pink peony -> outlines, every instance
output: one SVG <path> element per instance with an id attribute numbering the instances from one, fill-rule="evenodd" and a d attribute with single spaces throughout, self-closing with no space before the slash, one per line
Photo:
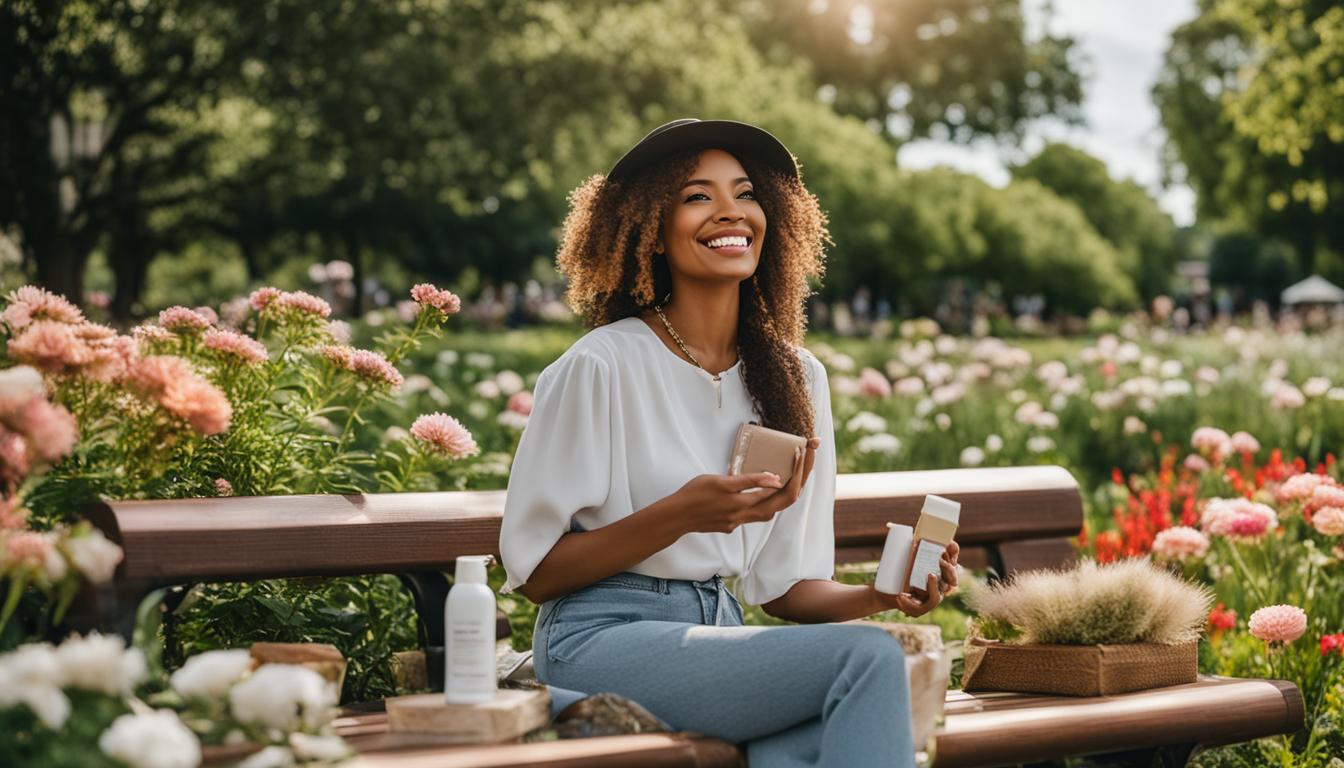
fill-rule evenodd
<path id="1" fill-rule="evenodd" d="M 253 310 L 260 312 L 264 310 L 283 294 L 278 288 L 268 286 L 259 288 L 251 293 L 248 298 L 248 301 Z"/>
<path id="2" fill-rule="evenodd" d="M 173 306 L 161 311 L 158 317 L 159 326 L 172 331 L 189 333 L 207 328 L 212 324 L 208 318 L 193 310 L 183 306 Z"/>
<path id="3" fill-rule="evenodd" d="M 533 405 L 534 400 L 532 392 L 525 390 L 521 390 L 510 396 L 507 403 L 507 410 L 526 416 L 530 415 Z"/>
<path id="4" fill-rule="evenodd" d="M 413 300 L 422 307 L 431 307 L 439 310 L 446 314 L 454 314 L 460 310 L 460 298 L 448 290 L 439 289 L 429 283 L 421 283 L 416 285 L 411 289 L 410 294 Z"/>
<path id="5" fill-rule="evenodd" d="M 49 320 L 59 323 L 72 324 L 81 323 L 85 319 L 79 308 L 63 297 L 33 285 L 25 285 L 10 292 L 6 298 L 8 305 L 0 315 L 0 320 L 13 332 L 17 332 L 37 320 Z"/>
<path id="6" fill-rule="evenodd" d="M 1268 643 L 1278 642 L 1287 643 L 1294 641 L 1305 633 L 1307 626 L 1307 616 L 1301 608 L 1288 605 L 1273 605 L 1256 610 L 1249 619 L 1248 626 L 1250 633 L 1257 638 Z"/>
<path id="7" fill-rule="evenodd" d="M 1206 554 L 1210 542 L 1205 534 L 1193 528 L 1182 526 L 1178 526 L 1159 531 L 1152 544 L 1152 551 L 1160 557 L 1169 560 L 1184 561 L 1188 559 L 1198 559 Z"/>
<path id="8" fill-rule="evenodd" d="M 1311 524 L 1319 533 L 1329 536 L 1344 536 L 1344 508 L 1333 506 L 1327 506 L 1316 510 L 1311 517 Z"/>
<path id="9" fill-rule="evenodd" d="M 221 497 L 228 497 L 234 495 L 234 491 L 230 482 L 226 478 L 215 478 L 214 484 L 217 495 Z"/>
<path id="10" fill-rule="evenodd" d="M 1238 538 L 1256 538 L 1277 527 L 1277 513 L 1267 505 L 1242 498 L 1215 498 L 1208 501 L 1201 516 L 1201 526 L 1207 534 Z"/>
<path id="11" fill-rule="evenodd" d="M 470 432 L 455 417 L 439 412 L 419 416 L 410 428 L 410 434 L 425 444 L 431 451 L 458 459 L 477 454 L 479 449 Z"/>
<path id="12" fill-rule="evenodd" d="M 1312 473 L 1301 473 L 1288 478 L 1277 488 L 1276 497 L 1280 503 L 1295 501 L 1305 501 L 1313 495 L 1317 487 L 1331 482 L 1330 478 Z"/>
<path id="13" fill-rule="evenodd" d="M 892 392 L 891 384 L 882 373 L 872 368 L 863 368 L 858 379 L 858 391 L 862 396 L 884 398 L 889 396 Z"/>
<path id="14" fill-rule="evenodd" d="M 313 315 L 322 318 L 327 318 L 331 313 L 331 307 L 325 300 L 302 291 L 282 292 L 275 300 L 275 305 L 282 309 L 292 309 L 301 313 Z"/>
<path id="15" fill-rule="evenodd" d="M 49 320 L 40 320 L 30 324 L 22 333 L 9 344 L 8 351 L 11 357 L 50 373 L 68 373 L 91 361 L 93 356 L 87 344 L 77 336 L 71 325 Z"/>
<path id="16" fill-rule="evenodd" d="M 1259 452 L 1261 448 L 1260 444 L 1256 438 L 1250 434 L 1244 431 L 1238 431 L 1231 436 L 1230 441 L 1230 446 L 1232 451 L 1238 453 L 1249 453 L 1254 454 Z"/>
<path id="17" fill-rule="evenodd" d="M 349 370 L 360 376 L 378 383 L 387 385 L 394 389 L 401 386 L 404 381 L 403 377 L 389 361 L 379 352 L 368 350 L 354 350 L 351 354 Z"/>
<path id="18" fill-rule="evenodd" d="M 213 329 L 206 332 L 202 338 L 202 344 L 206 347 L 227 355 L 235 357 L 247 363 L 260 363 L 268 361 L 268 353 L 265 346 L 249 336 L 227 330 Z"/>
<path id="19" fill-rule="evenodd" d="M 1231 440 L 1225 431 L 1214 427 L 1202 427 L 1195 430 L 1191 440 L 1192 446 L 1200 453 L 1215 460 L 1228 454 L 1231 449 Z"/>
<path id="20" fill-rule="evenodd" d="M 28 445 L 33 446 L 37 458 L 45 462 L 53 462 L 69 454 L 72 450 L 78 436 L 78 426 L 75 417 L 62 406 L 53 404 L 38 396 L 6 414 L 0 414 L 0 419 L 12 430 L 24 436 Z"/>

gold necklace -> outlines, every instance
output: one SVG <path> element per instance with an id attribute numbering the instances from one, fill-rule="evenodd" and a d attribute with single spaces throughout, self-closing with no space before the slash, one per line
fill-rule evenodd
<path id="1" fill-rule="evenodd" d="M 710 374 L 698 361 L 685 344 L 679 335 L 672 326 L 661 309 L 661 304 L 654 308 L 667 330 L 684 354 L 689 358 L 691 362 L 707 374 L 711 376 L 715 386 L 717 406 L 721 407 L 722 401 L 720 383 L 722 374 Z"/>

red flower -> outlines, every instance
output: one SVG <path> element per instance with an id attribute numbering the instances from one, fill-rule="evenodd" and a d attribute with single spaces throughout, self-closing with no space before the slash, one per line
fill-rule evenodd
<path id="1" fill-rule="evenodd" d="M 1328 655 L 1333 652 L 1337 652 L 1341 655 L 1344 655 L 1344 633 L 1329 635 L 1323 635 L 1320 639 L 1320 652 L 1323 657 Z"/>
<path id="2" fill-rule="evenodd" d="M 1101 563 L 1113 562 L 1123 551 L 1123 542 L 1119 534 L 1114 531 L 1104 531 L 1093 537 L 1096 550 L 1096 560 Z"/>
<path id="3" fill-rule="evenodd" d="M 1112 481 L 1114 484 L 1123 486 L 1126 485 L 1125 479 L 1123 474 L 1119 468 L 1113 468 L 1112 473 Z"/>
<path id="4" fill-rule="evenodd" d="M 1234 629 L 1236 625 L 1237 615 L 1235 610 L 1224 610 L 1224 602 L 1219 602 L 1211 612 L 1208 619 L 1209 626 L 1216 632 Z"/>

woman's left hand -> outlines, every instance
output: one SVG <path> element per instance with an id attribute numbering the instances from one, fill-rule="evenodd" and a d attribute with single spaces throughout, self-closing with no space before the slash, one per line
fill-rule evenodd
<path id="1" fill-rule="evenodd" d="M 924 600 L 909 593 L 890 594 L 879 591 L 873 585 L 869 585 L 877 608 L 874 612 L 896 609 L 912 617 L 921 616 L 930 611 L 939 604 L 944 596 L 954 593 L 958 587 L 957 568 L 960 547 L 954 540 L 948 546 L 940 558 L 941 579 L 937 579 L 931 575 L 924 589 Z"/>

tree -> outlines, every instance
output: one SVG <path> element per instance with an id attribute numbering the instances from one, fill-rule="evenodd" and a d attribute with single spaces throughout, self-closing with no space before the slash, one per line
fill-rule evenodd
<path id="1" fill-rule="evenodd" d="M 1033 158 L 1012 170 L 1014 178 L 1034 179 L 1060 196 L 1075 203 L 1096 231 L 1114 246 L 1120 257 L 1119 267 L 1132 277 L 1141 297 L 1147 300 L 1166 291 L 1176 262 L 1175 227 L 1171 219 L 1142 188 L 1131 180 L 1119 181 L 1112 179 L 1101 161 L 1078 149 L 1062 144 L 1048 144 Z"/>

